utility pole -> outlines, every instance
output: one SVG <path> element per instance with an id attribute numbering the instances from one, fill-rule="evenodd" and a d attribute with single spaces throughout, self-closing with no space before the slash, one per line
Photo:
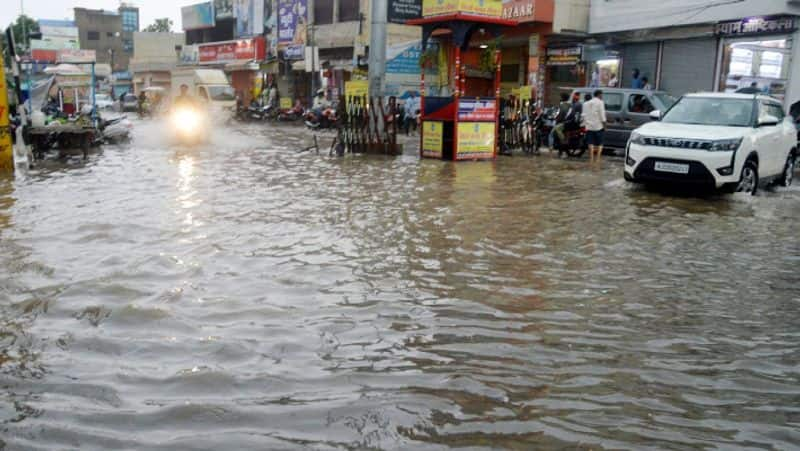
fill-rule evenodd
<path id="1" fill-rule="evenodd" d="M 384 76 L 386 61 L 386 49 L 387 37 L 386 32 L 387 26 L 388 0 L 379 0 L 370 2 L 371 12 L 371 23 L 370 34 L 369 57 L 368 61 L 369 67 L 369 95 L 378 97 L 382 99 L 383 95 Z"/>
<path id="2" fill-rule="evenodd" d="M 20 16 L 22 20 L 23 32 L 23 42 L 26 52 L 29 47 L 27 28 L 27 21 L 24 14 L 24 0 L 20 0 Z"/>

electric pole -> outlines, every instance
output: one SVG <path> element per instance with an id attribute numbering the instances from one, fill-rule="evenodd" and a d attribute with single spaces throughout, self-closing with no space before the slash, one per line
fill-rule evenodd
<path id="1" fill-rule="evenodd" d="M 369 57 L 368 61 L 369 67 L 369 95 L 378 97 L 382 100 L 383 96 L 384 77 L 386 62 L 387 24 L 388 0 L 378 0 L 370 2 L 371 12 L 371 23 L 370 34 Z"/>

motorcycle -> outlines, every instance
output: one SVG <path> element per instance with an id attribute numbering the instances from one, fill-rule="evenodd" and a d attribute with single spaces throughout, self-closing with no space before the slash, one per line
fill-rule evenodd
<path id="1" fill-rule="evenodd" d="M 559 155 L 565 153 L 571 157 L 581 157 L 588 149 L 585 137 L 586 137 L 586 131 L 585 127 L 579 126 L 568 128 L 570 129 L 565 128 L 564 133 L 564 140 L 562 141 L 557 134 L 553 134 L 553 149 L 558 151 Z"/>
<path id="2" fill-rule="evenodd" d="M 329 107 L 323 110 L 321 115 L 312 110 L 307 110 L 303 116 L 305 124 L 309 129 L 314 130 L 333 129 L 337 128 L 338 123 L 338 119 L 336 115 L 336 111 L 331 107 Z"/>
<path id="3" fill-rule="evenodd" d="M 293 107 L 288 109 L 282 109 L 277 112 L 276 120 L 279 122 L 294 122 L 299 120 L 303 118 L 305 111 L 300 108 Z"/>

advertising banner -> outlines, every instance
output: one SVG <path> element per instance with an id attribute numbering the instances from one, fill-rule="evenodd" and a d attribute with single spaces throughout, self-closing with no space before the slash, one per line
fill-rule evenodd
<path id="1" fill-rule="evenodd" d="M 289 97 L 281 97 L 279 102 L 281 103 L 279 105 L 281 109 L 288 109 L 292 108 L 292 99 Z"/>
<path id="2" fill-rule="evenodd" d="M 234 0 L 214 0 L 214 5 L 215 17 L 218 21 L 218 19 L 228 19 L 234 17 L 233 4 Z"/>
<path id="3" fill-rule="evenodd" d="M 199 46 L 195 44 L 196 45 L 184 45 L 181 50 L 180 57 L 180 63 L 188 65 L 197 64 L 199 60 Z"/>
<path id="4" fill-rule="evenodd" d="M 79 36 L 79 32 L 77 26 L 73 21 L 63 20 L 52 20 L 42 19 L 38 21 L 39 26 L 39 30 L 44 38 L 68 38 L 77 40 Z"/>
<path id="5" fill-rule="evenodd" d="M 214 14 L 214 5 L 210 2 L 206 2 L 187 6 L 181 8 L 182 24 L 183 30 L 190 30 L 208 28 L 212 28 L 216 25 Z"/>
<path id="6" fill-rule="evenodd" d="M 458 121 L 485 122 L 495 122 L 497 115 L 497 107 L 495 98 L 460 98 L 458 108 Z"/>
<path id="7" fill-rule="evenodd" d="M 96 50 L 64 49 L 59 49 L 56 54 L 56 62 L 61 63 L 79 63 L 92 62 L 96 61 Z"/>
<path id="8" fill-rule="evenodd" d="M 443 123 L 435 121 L 424 121 L 422 129 L 423 138 L 422 139 L 422 156 L 430 158 L 442 158 L 443 138 Z"/>
<path id="9" fill-rule="evenodd" d="M 404 24 L 408 20 L 418 19 L 422 17 L 422 0 L 388 0 L 388 6 L 387 21 L 390 23 Z"/>
<path id="10" fill-rule="evenodd" d="M 12 140 L 10 132 L 8 93 L 2 55 L 0 53 L 0 170 L 9 172 L 13 171 L 14 165 L 14 161 L 12 145 Z"/>
<path id="11" fill-rule="evenodd" d="M 307 0 L 278 0 L 278 40 L 279 44 L 305 44 L 307 24 Z"/>
<path id="12" fill-rule="evenodd" d="M 524 102 L 525 101 L 530 101 L 532 98 L 532 93 L 534 89 L 534 87 L 530 85 L 524 85 L 519 88 L 518 95 L 519 100 Z"/>
<path id="13" fill-rule="evenodd" d="M 497 125 L 493 122 L 460 122 L 457 126 L 457 139 L 456 160 L 466 159 L 487 158 L 493 157 L 494 153 L 495 131 Z"/>
<path id="14" fill-rule="evenodd" d="M 57 50 L 41 49 L 31 49 L 31 60 L 38 62 L 55 63 L 57 58 Z"/>
<path id="15" fill-rule="evenodd" d="M 251 39 L 244 39 L 220 43 L 204 44 L 199 45 L 199 64 L 211 64 L 224 63 L 245 60 L 262 60 L 264 56 L 264 49 L 263 38 L 255 38 Z"/>
<path id="16" fill-rule="evenodd" d="M 386 74 L 420 74 L 420 69 L 419 60 L 422 53 L 422 46 L 421 41 L 414 41 L 391 46 L 388 46 L 387 51 Z"/>
<path id="17" fill-rule="evenodd" d="M 792 16 L 779 16 L 775 17 L 768 17 L 750 18 L 732 21 L 718 23 L 715 27 L 715 34 L 725 36 L 733 36 L 774 33 L 790 33 L 797 30 L 797 20 Z"/>
<path id="18" fill-rule="evenodd" d="M 422 16 L 430 16 L 459 13 L 473 14 L 497 17 L 501 17 L 503 8 L 502 0 L 423 0 Z"/>
<path id="19" fill-rule="evenodd" d="M 234 14 L 236 18 L 236 37 L 250 37 L 254 35 L 255 10 L 254 5 L 254 0 L 234 0 Z M 259 4 L 263 4 L 259 0 Z M 263 27 L 263 23 L 259 26 Z"/>

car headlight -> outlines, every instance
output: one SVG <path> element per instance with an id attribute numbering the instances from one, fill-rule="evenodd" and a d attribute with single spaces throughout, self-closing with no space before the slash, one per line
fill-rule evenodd
<path id="1" fill-rule="evenodd" d="M 644 145 L 645 144 L 645 140 L 644 136 L 636 132 L 632 132 L 630 136 L 629 143 L 630 144 Z"/>
<path id="2" fill-rule="evenodd" d="M 716 140 L 711 143 L 710 151 L 736 151 L 740 146 L 742 142 L 743 138 L 738 138 L 734 139 Z"/>

